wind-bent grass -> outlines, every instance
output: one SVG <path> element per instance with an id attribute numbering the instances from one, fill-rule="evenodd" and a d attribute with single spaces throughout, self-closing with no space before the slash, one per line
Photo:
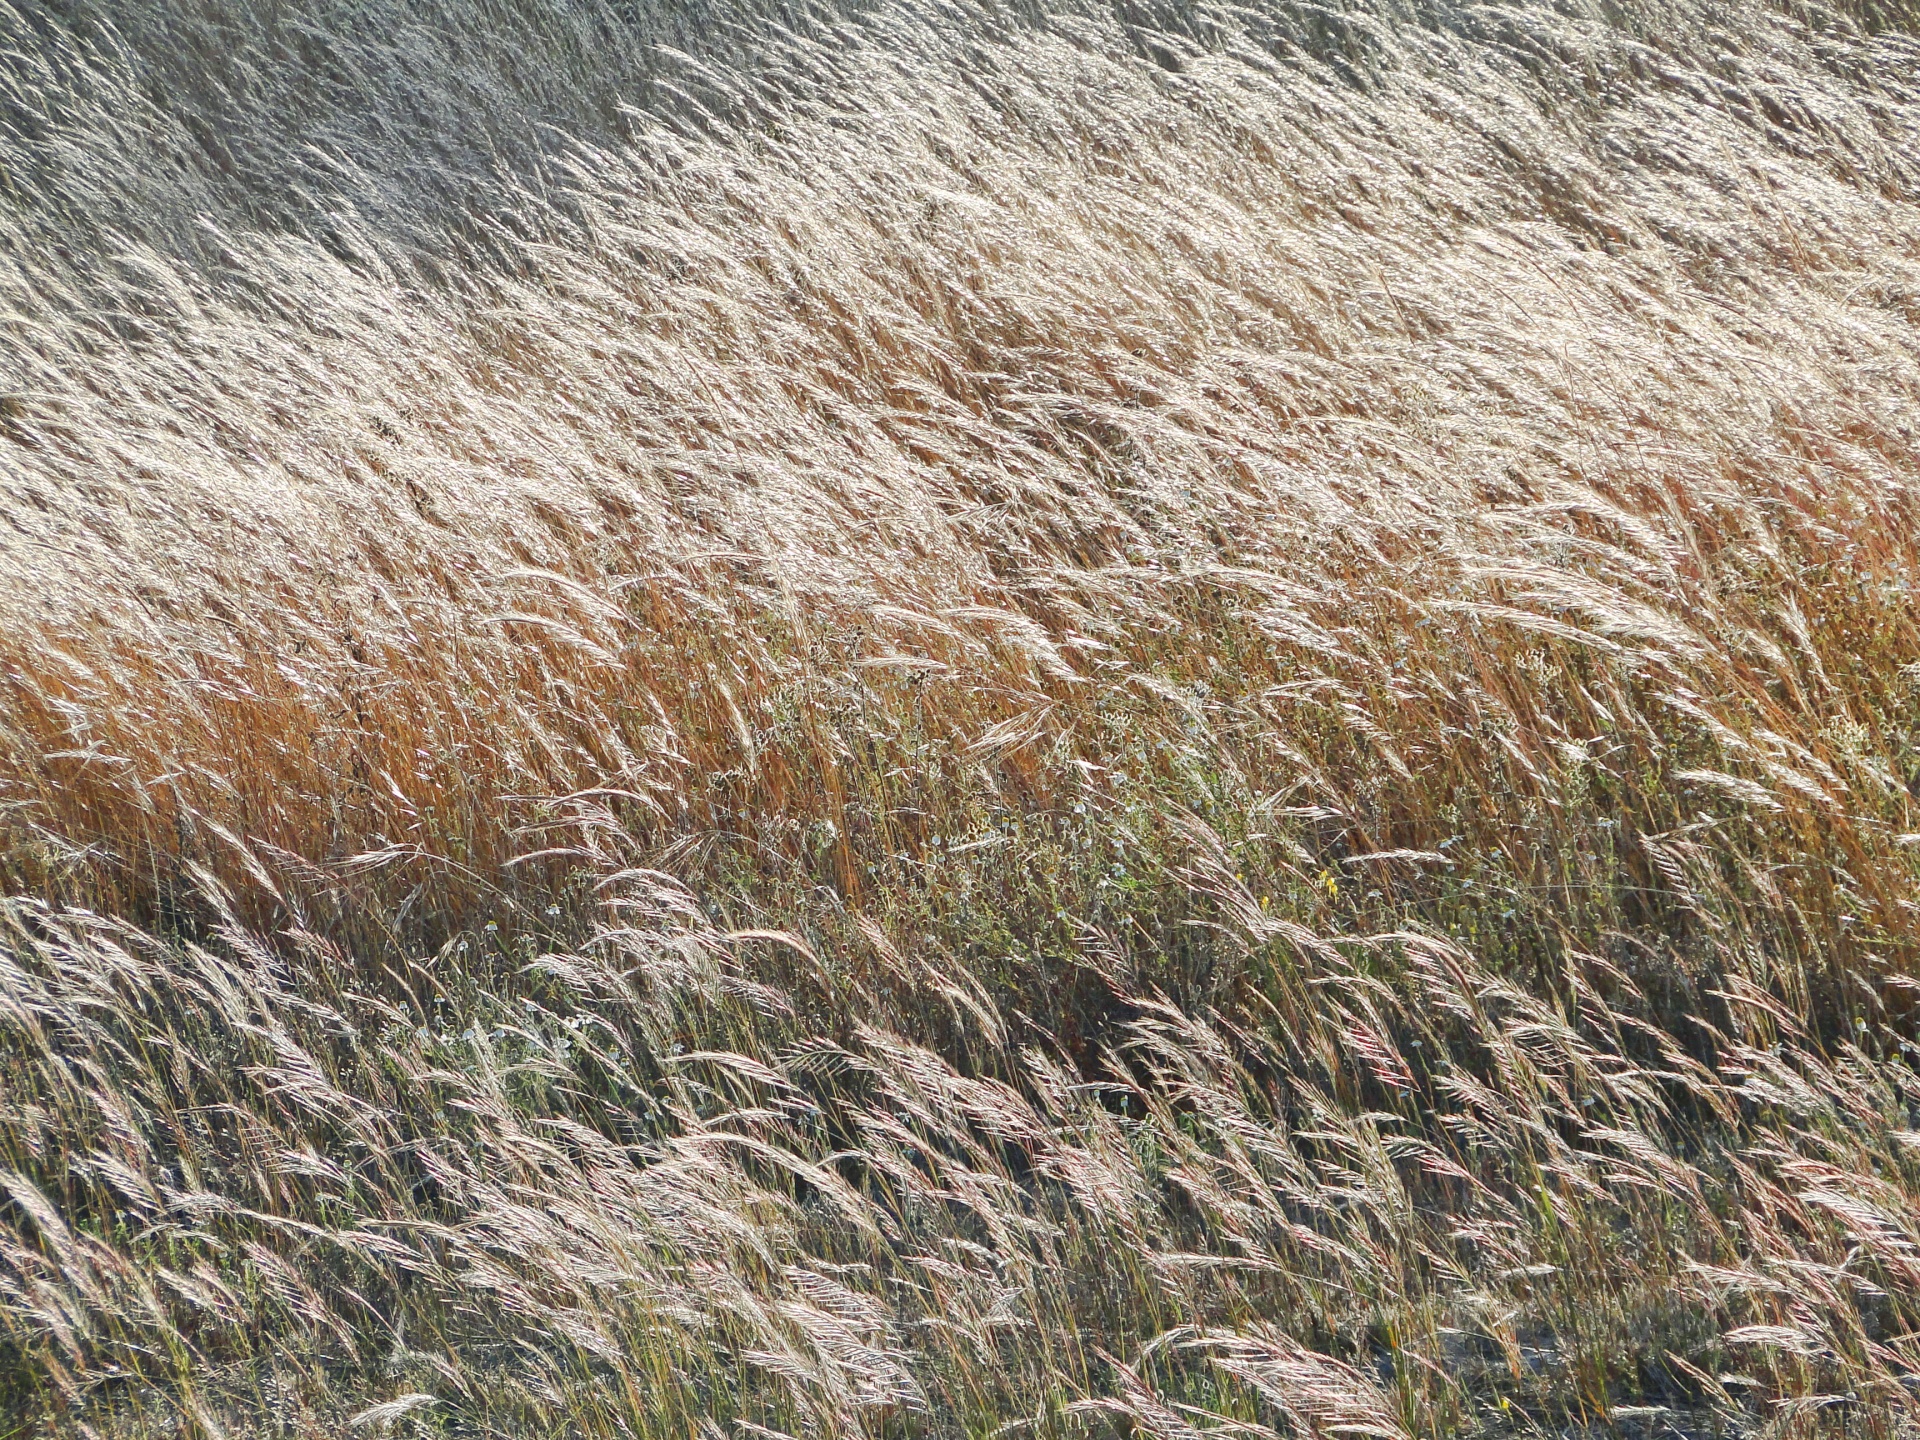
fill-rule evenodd
<path id="1" fill-rule="evenodd" d="M 1914 1434 L 1920 1423 L 1920 624 L 1920 16 L 1899 5 L 1322 5 L 690 7 L 413 1 L 94 5 L 0 7 L 0 873 L 0 1411 L 17 1434 L 988 1435 Z"/>

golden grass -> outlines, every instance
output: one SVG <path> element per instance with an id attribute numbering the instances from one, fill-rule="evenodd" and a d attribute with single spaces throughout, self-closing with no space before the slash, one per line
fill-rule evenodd
<path id="1" fill-rule="evenodd" d="M 0 11 L 0 324 L 0 1054 L 0 1411 L 21 1434 L 972 1435 L 1913 1434 L 1920 1421 L 1919 771 L 1920 19 L 1899 7 L 1588 5 L 741 9 L 723 19 L 613 5 L 289 4 Z"/>

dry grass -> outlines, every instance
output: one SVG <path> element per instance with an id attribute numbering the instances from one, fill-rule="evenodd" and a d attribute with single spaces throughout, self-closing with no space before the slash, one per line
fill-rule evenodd
<path id="1" fill-rule="evenodd" d="M 1920 1427 L 1920 624 L 1920 14 L 1893 6 L 1626 4 L 734 8 L 404 0 L 0 7 L 0 1064 L 0 1415 L 16 1434 L 1429 1436 L 1604 1433 L 1913 1436 Z"/>

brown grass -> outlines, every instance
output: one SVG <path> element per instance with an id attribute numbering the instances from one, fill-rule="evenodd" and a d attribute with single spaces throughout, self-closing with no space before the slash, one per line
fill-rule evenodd
<path id="1" fill-rule="evenodd" d="M 1920 507 L 1920 18 L 1898 7 L 1300 5 L 659 12 L 574 0 L 548 11 L 459 0 L 0 10 L 0 876 L 0 1410 L 20 1434 L 973 1435 L 1913 1434 L 1920 1423 L 1920 815 Z"/>

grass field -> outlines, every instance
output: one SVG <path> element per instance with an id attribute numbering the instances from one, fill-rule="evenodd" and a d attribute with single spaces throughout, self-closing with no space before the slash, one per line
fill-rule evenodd
<path id="1" fill-rule="evenodd" d="M 1920 12 L 1910 4 L 1645 0 L 793 0 L 0 0 L 0 1436 L 1023 1437 L 1920 1436 Z"/>

